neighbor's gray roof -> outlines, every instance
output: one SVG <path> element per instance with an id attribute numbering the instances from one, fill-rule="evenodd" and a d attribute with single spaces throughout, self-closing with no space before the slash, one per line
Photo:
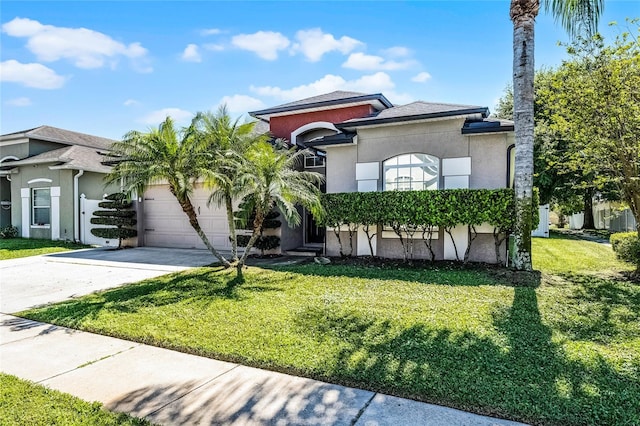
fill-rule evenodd
<path id="1" fill-rule="evenodd" d="M 35 128 L 7 134 L 0 136 L 0 140 L 8 140 L 22 138 L 26 138 L 35 139 L 53 142 L 70 145 L 75 145 L 103 149 L 108 149 L 114 141 L 110 139 L 86 134 L 62 129 L 50 126 L 40 126 Z"/>
<path id="2" fill-rule="evenodd" d="M 261 120 L 257 120 L 252 132 L 253 134 L 257 135 L 261 135 L 269 132 L 270 128 L 269 123 Z"/>
<path id="3" fill-rule="evenodd" d="M 387 122 L 398 122 L 447 116 L 471 114 L 480 114 L 486 117 L 489 113 L 488 108 L 479 106 L 459 104 L 437 103 L 417 101 L 409 104 L 397 106 L 383 110 L 375 116 L 351 119 L 335 125 L 338 127 L 351 127 L 359 125 L 372 124 L 379 124 Z"/>
<path id="4" fill-rule="evenodd" d="M 111 168 L 100 163 L 106 159 L 105 152 L 95 148 L 74 145 L 49 151 L 17 161 L 8 161 L 3 164 L 4 168 L 27 165 L 53 163 L 49 168 L 54 169 L 65 169 L 82 170 L 100 173 L 109 173 Z"/>
<path id="5" fill-rule="evenodd" d="M 249 112 L 250 115 L 257 116 L 267 115 L 281 112 L 294 111 L 309 108 L 321 107 L 333 105 L 337 105 L 355 102 L 374 101 L 378 101 L 386 108 L 393 106 L 381 93 L 373 94 L 367 94 L 359 92 L 341 91 L 332 92 L 287 103 L 261 110 Z"/>

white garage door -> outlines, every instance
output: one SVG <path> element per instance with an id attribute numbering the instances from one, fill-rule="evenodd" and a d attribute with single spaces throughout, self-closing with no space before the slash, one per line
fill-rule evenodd
<path id="1" fill-rule="evenodd" d="M 150 187 L 144 194 L 144 213 L 145 245 L 156 247 L 196 248 L 205 248 L 200 238 L 190 225 L 188 219 L 175 198 L 170 192 L 167 185 L 156 185 Z M 218 208 L 214 205 L 207 207 L 208 191 L 198 187 L 191 198 L 192 202 L 198 215 L 200 225 L 212 244 L 217 249 L 230 249 L 230 244 L 228 236 L 228 227 L 225 210 Z"/>

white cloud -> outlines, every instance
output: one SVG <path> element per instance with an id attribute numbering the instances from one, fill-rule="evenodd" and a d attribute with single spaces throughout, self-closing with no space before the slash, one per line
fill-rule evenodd
<path id="1" fill-rule="evenodd" d="M 0 81 L 12 82 L 21 84 L 27 87 L 42 89 L 56 89 L 62 87 L 65 82 L 65 77 L 59 75 L 53 70 L 39 63 L 32 63 L 24 64 L 14 60 L 8 60 L 0 63 Z"/>
<path id="2" fill-rule="evenodd" d="M 184 50 L 181 56 L 182 60 L 190 62 L 201 62 L 202 58 L 199 52 L 199 47 L 195 44 L 188 44 Z"/>
<path id="3" fill-rule="evenodd" d="M 203 36 L 216 35 L 221 33 L 222 32 L 220 29 L 214 28 L 210 28 L 212 29 L 204 29 L 200 31 L 200 34 Z"/>
<path id="4" fill-rule="evenodd" d="M 125 106 L 133 106 L 140 105 L 140 102 L 134 99 L 128 99 L 122 104 Z"/>
<path id="5" fill-rule="evenodd" d="M 5 104 L 12 106 L 19 107 L 26 107 L 32 105 L 31 99 L 27 97 L 20 97 L 12 99 L 6 101 Z"/>
<path id="6" fill-rule="evenodd" d="M 140 119 L 138 121 L 144 124 L 156 126 L 163 122 L 168 116 L 172 118 L 175 123 L 184 124 L 188 123 L 193 116 L 191 112 L 178 108 L 166 108 L 154 111 L 149 113 Z"/>
<path id="7" fill-rule="evenodd" d="M 421 72 L 419 73 L 413 77 L 412 77 L 411 81 L 421 83 L 423 83 L 431 79 L 431 75 L 427 72 Z"/>
<path id="8" fill-rule="evenodd" d="M 202 47 L 208 50 L 213 51 L 221 51 L 225 49 L 225 47 L 221 44 L 207 43 L 209 44 L 204 44 Z"/>
<path id="9" fill-rule="evenodd" d="M 131 60 L 136 70 L 140 72 L 150 72 L 151 68 L 146 63 L 148 51 L 140 43 L 136 42 L 126 45 L 115 40 L 109 36 L 99 32 L 84 28 L 72 28 L 44 25 L 37 21 L 26 18 L 17 17 L 2 25 L 2 31 L 10 36 L 28 38 L 27 47 L 40 61 L 51 62 L 66 58 L 77 67 L 87 69 L 103 67 L 107 62 L 112 66 L 116 65 L 118 57 L 125 57 Z"/>
<path id="10" fill-rule="evenodd" d="M 416 62 L 412 60 L 408 60 L 400 62 L 392 60 L 385 60 L 382 56 L 370 55 L 359 52 L 356 53 L 352 53 L 348 58 L 347 61 L 342 64 L 343 67 L 353 69 L 367 71 L 385 70 L 388 71 L 399 70 L 408 68 L 416 64 Z"/>
<path id="11" fill-rule="evenodd" d="M 232 44 L 241 49 L 253 52 L 263 59 L 268 60 L 273 60 L 277 59 L 279 51 L 285 49 L 290 45 L 290 41 L 285 36 L 278 32 L 264 31 L 259 31 L 252 34 L 241 34 L 232 37 Z"/>
<path id="12" fill-rule="evenodd" d="M 382 53 L 387 56 L 397 58 L 409 56 L 411 52 L 408 48 L 401 46 L 395 46 L 390 48 L 382 50 Z"/>
<path id="13" fill-rule="evenodd" d="M 307 30 L 301 30 L 296 33 L 296 39 L 299 41 L 291 48 L 295 52 L 301 52 L 306 58 L 312 62 L 316 62 L 320 60 L 324 54 L 333 51 L 338 51 L 344 54 L 347 54 L 357 47 L 364 44 L 360 41 L 343 35 L 340 39 L 336 39 L 332 34 L 322 32 L 321 28 L 314 28 Z"/>
<path id="14" fill-rule="evenodd" d="M 265 106 L 263 102 L 256 98 L 246 95 L 236 94 L 232 96 L 225 96 L 220 100 L 219 105 L 226 104 L 227 108 L 230 112 L 239 113 L 246 113 L 246 112 L 259 109 Z"/>
<path id="15" fill-rule="evenodd" d="M 301 99 L 338 90 L 348 90 L 369 93 L 376 93 L 393 89 L 395 86 L 389 75 L 383 72 L 379 72 L 371 75 L 365 75 L 358 79 L 348 81 L 340 76 L 328 74 L 316 81 L 306 85 L 297 86 L 290 89 L 283 89 L 279 87 L 267 86 L 259 87 L 251 86 L 250 90 L 260 95 L 267 96 L 271 96 L 286 101 Z"/>

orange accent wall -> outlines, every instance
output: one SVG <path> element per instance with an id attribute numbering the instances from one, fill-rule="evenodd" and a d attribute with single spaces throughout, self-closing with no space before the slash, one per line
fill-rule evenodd
<path id="1" fill-rule="evenodd" d="M 371 105 L 359 105 L 356 106 L 297 114 L 277 117 L 272 117 L 270 121 L 270 131 L 276 137 L 289 139 L 293 131 L 306 124 L 313 122 L 323 121 L 333 123 L 338 123 L 349 119 L 365 117 L 370 115 L 374 111 Z"/>

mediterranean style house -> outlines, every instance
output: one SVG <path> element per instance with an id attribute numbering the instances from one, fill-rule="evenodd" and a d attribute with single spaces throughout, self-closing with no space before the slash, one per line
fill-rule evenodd
<path id="1" fill-rule="evenodd" d="M 109 139 L 61 129 L 49 126 L 39 127 L 0 136 L 0 227 L 11 225 L 18 227 L 21 237 L 79 241 L 89 244 L 108 244 L 108 242 L 91 235 L 89 229 L 95 225 L 88 224 L 91 214 L 105 193 L 114 192 L 118 188 L 106 188 L 102 179 L 111 169 L 103 165 L 104 155 L 114 141 Z"/>
<path id="2" fill-rule="evenodd" d="M 417 101 L 406 105 L 394 105 L 382 94 L 337 91 L 249 113 L 257 122 L 256 131 L 287 140 L 290 145 L 310 150 L 301 167 L 324 174 L 326 183 L 321 190 L 330 193 L 345 192 L 501 188 L 513 186 L 514 131 L 512 122 L 490 118 L 486 107 Z M 0 136 L 0 196 L 2 203 L 2 225 L 12 224 L 20 228 L 22 236 L 89 242 L 88 221 L 92 208 L 84 206 L 88 199 L 96 204 L 104 195 L 118 188 L 104 188 L 103 177 L 110 169 L 102 163 L 112 140 L 43 126 L 34 129 Z M 205 248 L 165 184 L 152 185 L 137 199 L 138 223 L 138 245 L 183 248 Z M 335 234 L 316 224 L 312 215 L 302 210 L 303 225 L 295 230 L 284 225 L 276 232 L 280 239 L 280 252 L 322 252 L 336 256 L 339 250 Z M 209 191 L 198 186 L 191 197 L 201 225 L 214 246 L 222 250 L 230 248 L 226 212 L 208 204 Z M 453 239 L 440 230 L 432 235 L 432 246 L 438 259 L 455 259 L 467 245 L 468 228 L 461 226 L 452 230 Z M 495 262 L 493 228 L 481 226 L 469 257 L 471 261 Z M 395 258 L 404 256 L 399 239 L 391 230 L 379 229 L 372 244 L 376 256 Z M 362 231 L 358 231 L 354 254 L 370 255 L 368 240 Z M 426 257 L 425 244 L 415 244 L 414 257 Z"/>
<path id="3" fill-rule="evenodd" d="M 315 154 L 306 157 L 304 167 L 324 173 L 327 193 L 365 191 L 472 189 L 493 189 L 510 187 L 513 181 L 514 129 L 512 121 L 490 119 L 487 107 L 425 102 L 420 101 L 398 106 L 393 105 L 381 94 L 370 94 L 338 91 L 250 113 L 254 117 L 266 123 L 274 136 L 287 139 L 292 144 L 311 149 Z M 324 244 L 327 255 L 338 255 L 337 237 L 316 226 L 311 215 L 305 214 L 304 226 L 299 238 L 302 245 Z M 466 226 L 454 229 L 455 246 L 441 229 L 433 238 L 438 240 L 433 245 L 438 259 L 455 259 L 467 244 L 468 232 Z M 472 261 L 495 262 L 493 228 L 481 227 L 470 257 Z M 373 242 L 374 254 L 384 257 L 403 257 L 398 236 L 389 230 L 381 229 Z M 356 250 L 359 255 L 370 254 L 366 236 L 363 231 L 359 231 Z M 415 245 L 417 258 L 427 255 L 419 250 L 425 245 Z"/>

